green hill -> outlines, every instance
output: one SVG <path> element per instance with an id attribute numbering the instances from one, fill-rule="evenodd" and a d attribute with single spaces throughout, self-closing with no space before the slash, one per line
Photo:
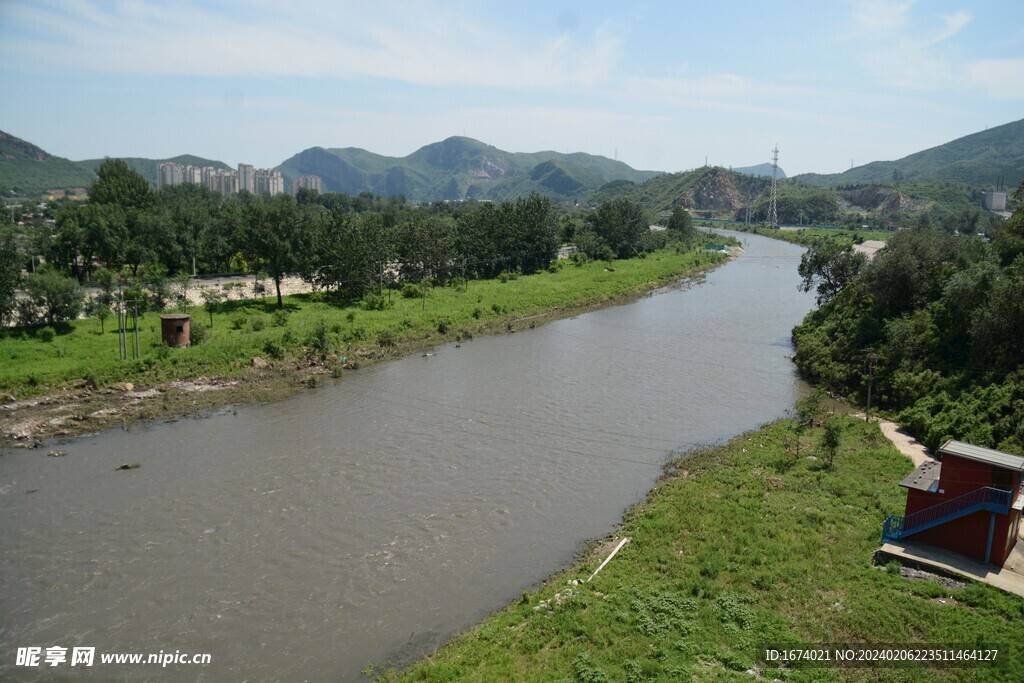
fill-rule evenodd
<path id="1" fill-rule="evenodd" d="M 840 224 L 905 225 L 926 212 L 931 220 L 944 220 L 970 212 L 978 212 L 979 193 L 964 185 L 933 181 L 903 181 L 898 187 L 883 183 L 861 183 L 837 187 L 822 187 L 805 184 L 792 178 L 778 181 L 777 190 L 777 210 L 780 224 L 810 223 L 828 225 Z M 696 217 L 745 220 L 749 208 L 751 221 L 766 221 L 770 198 L 770 178 L 749 175 L 717 167 L 703 167 L 691 171 L 661 175 L 641 183 L 619 180 L 608 183 L 588 197 L 587 202 L 593 206 L 622 196 L 638 203 L 652 214 L 665 212 L 677 205 L 687 209 Z"/>
<path id="2" fill-rule="evenodd" d="M 12 191 L 17 195 L 38 198 L 38 195 L 50 189 L 59 189 L 88 186 L 95 178 L 92 172 L 67 159 L 51 155 L 40 148 L 5 132 L 0 131 L 0 188 L 6 196 Z"/>
<path id="3" fill-rule="evenodd" d="M 123 158 L 130 168 L 136 171 L 154 187 L 156 186 L 157 174 L 157 169 L 160 163 L 167 162 L 173 162 L 183 165 L 189 165 L 203 167 L 208 166 L 230 170 L 232 168 L 225 163 L 187 154 L 165 159 L 131 158 Z M 104 159 L 90 159 L 77 162 L 78 165 L 86 169 L 91 173 L 95 173 L 96 169 L 103 163 Z"/>
<path id="4" fill-rule="evenodd" d="M 443 141 L 427 145 L 405 157 L 400 158 L 381 156 L 360 148 L 310 148 L 286 160 L 279 167 L 287 182 L 301 175 L 317 175 L 322 178 L 325 192 L 345 192 L 351 194 L 367 191 L 380 195 L 403 195 L 414 201 L 477 199 L 501 200 L 525 195 L 533 191 L 564 200 L 582 199 L 609 181 L 623 179 L 637 182 L 656 176 L 655 172 L 636 170 L 621 162 L 585 153 L 566 154 L 550 151 L 531 153 L 511 153 L 467 137 L 452 137 Z"/>
<path id="5" fill-rule="evenodd" d="M 877 161 L 837 174 L 803 174 L 793 177 L 798 181 L 822 187 L 830 187 L 860 183 L 906 181 L 907 180 L 951 182 L 991 190 L 1001 179 L 1004 186 L 1013 189 L 1024 179 L 1024 119 L 957 139 L 939 146 L 916 153 L 895 161 Z"/>

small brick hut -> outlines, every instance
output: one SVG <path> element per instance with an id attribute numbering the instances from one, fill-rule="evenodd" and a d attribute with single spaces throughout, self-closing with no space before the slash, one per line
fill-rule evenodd
<path id="1" fill-rule="evenodd" d="M 174 348 L 181 348 L 190 346 L 190 315 L 186 314 L 165 314 L 160 316 L 162 329 L 162 338 L 165 345 Z"/>

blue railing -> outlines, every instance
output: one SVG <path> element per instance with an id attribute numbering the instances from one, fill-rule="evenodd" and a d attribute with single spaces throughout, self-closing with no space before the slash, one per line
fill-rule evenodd
<path id="1" fill-rule="evenodd" d="M 882 540 L 897 540 L 981 510 L 985 510 L 1004 514 L 1009 511 L 1011 492 L 991 487 L 983 487 L 906 516 L 892 515 L 884 521 Z"/>

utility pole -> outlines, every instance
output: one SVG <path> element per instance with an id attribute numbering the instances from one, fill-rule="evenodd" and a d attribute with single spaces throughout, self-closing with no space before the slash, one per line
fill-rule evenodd
<path id="1" fill-rule="evenodd" d="M 769 218 L 770 223 L 768 227 L 773 228 L 778 227 L 777 204 L 777 186 L 778 164 L 778 155 L 779 151 L 776 143 L 772 151 L 773 155 L 772 160 L 772 177 L 770 197 Z"/>
<path id="2" fill-rule="evenodd" d="M 870 414 L 874 372 L 877 361 L 877 355 L 874 348 L 870 348 L 866 350 L 866 355 L 868 370 L 868 386 L 866 407 L 865 416 L 865 421 L 870 421 Z"/>

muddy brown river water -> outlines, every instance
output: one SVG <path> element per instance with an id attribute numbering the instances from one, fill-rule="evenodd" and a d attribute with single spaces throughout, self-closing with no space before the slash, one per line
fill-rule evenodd
<path id="1" fill-rule="evenodd" d="M 704 282 L 518 333 L 439 347 L 431 357 L 409 357 L 355 372 L 282 402 L 222 410 L 212 416 L 106 432 L 65 443 L 66 457 L 44 457 L 48 449 L 4 451 L 0 460 L 0 676 L 2 680 L 313 681 L 359 680 L 366 664 L 405 660 L 430 650 L 567 564 L 583 541 L 611 532 L 626 508 L 644 497 L 671 453 L 724 440 L 785 413 L 801 388 L 790 357 L 790 330 L 812 308 L 812 296 L 797 291 L 800 246 L 741 234 L 747 253 L 710 273 Z M 100 653 L 162 653 L 210 653 L 210 665 L 102 664 Z M 55 666 L 17 666 L 19 647 L 66 647 L 68 661 Z M 95 647 L 94 666 L 69 665 L 74 647 Z M 138 470 L 115 471 L 125 462 L 140 462 Z"/>

